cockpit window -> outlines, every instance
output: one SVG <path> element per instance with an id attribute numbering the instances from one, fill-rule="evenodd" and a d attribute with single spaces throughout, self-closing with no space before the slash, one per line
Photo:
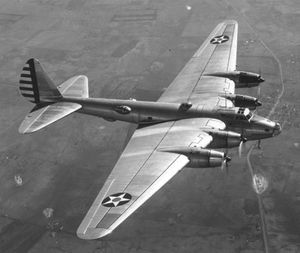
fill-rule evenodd
<path id="1" fill-rule="evenodd" d="M 246 117 L 249 121 L 250 118 L 251 120 L 252 114 L 250 111 L 246 116 Z"/>
<path id="2" fill-rule="evenodd" d="M 239 107 L 241 108 L 239 108 L 237 113 L 240 114 L 244 114 L 245 108 Z"/>
<path id="3" fill-rule="evenodd" d="M 245 116 L 247 120 L 250 120 L 252 116 L 252 114 L 248 108 L 245 108 L 244 113 Z"/>
<path id="4" fill-rule="evenodd" d="M 249 120 L 251 119 L 253 115 L 248 108 L 246 108 L 240 107 L 237 112 L 236 119 L 241 120 Z"/>

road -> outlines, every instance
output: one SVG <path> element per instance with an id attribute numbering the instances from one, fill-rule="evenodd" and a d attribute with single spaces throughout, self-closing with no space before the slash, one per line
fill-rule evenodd
<path id="1" fill-rule="evenodd" d="M 112 123 L 96 118 L 75 114 L 34 135 L 19 135 L 17 129 L 23 118 L 33 106 L 17 94 L 17 85 L 20 73 L 25 61 L 31 57 L 39 58 L 46 70 L 57 84 L 76 74 L 88 75 L 91 97 L 101 97 L 146 100 L 155 101 L 202 43 L 216 24 L 225 19 L 236 19 L 239 24 L 238 63 L 240 70 L 257 72 L 258 66 L 263 66 L 263 74 L 268 81 L 263 84 L 265 107 L 265 115 L 279 114 L 278 108 L 282 103 L 274 99 L 281 93 L 273 88 L 273 82 L 279 90 L 276 58 L 266 51 L 244 20 L 249 22 L 282 62 L 286 88 L 282 102 L 288 101 L 295 109 L 290 118 L 285 116 L 285 130 L 279 137 L 264 141 L 264 156 L 261 165 L 265 172 L 272 172 L 272 196 L 269 191 L 262 196 L 267 224 L 271 221 L 275 227 L 268 226 L 270 248 L 279 252 L 299 252 L 300 246 L 298 238 L 300 233 L 298 195 L 300 191 L 298 166 L 299 152 L 292 143 L 300 143 L 298 137 L 300 122 L 294 114 L 300 112 L 299 95 L 299 56 L 298 15 L 296 3 L 291 1 L 233 0 L 228 1 L 236 9 L 226 7 L 223 1 L 190 0 L 186 3 L 182 1 L 139 0 L 135 1 L 108 0 L 94 1 L 70 0 L 52 1 L 36 1 L 2 0 L 0 22 L 1 35 L 0 52 L 1 93 L 0 106 L 1 127 L 0 160 L 0 252 L 32 253 L 43 252 L 204 252 L 261 252 L 263 246 L 260 232 L 255 231 L 259 204 L 249 185 L 249 172 L 244 161 L 233 158 L 230 177 L 225 177 L 218 169 L 184 170 L 162 189 L 112 234 L 102 240 L 86 241 L 76 238 L 76 230 L 118 158 L 134 128 L 126 123 L 116 122 Z M 255 89 L 246 89 L 244 93 L 255 96 Z M 295 168 L 286 166 L 292 161 Z M 292 60 L 285 65 L 285 59 Z M 261 169 L 255 166 L 254 171 Z"/>
<path id="2" fill-rule="evenodd" d="M 268 114 L 267 118 L 271 118 L 275 111 L 285 91 L 285 88 L 283 80 L 283 73 L 281 63 L 279 59 L 276 55 L 259 36 L 255 30 L 249 22 L 247 17 L 244 12 L 242 12 L 235 7 L 235 6 L 230 4 L 227 0 L 225 0 L 225 3 L 233 8 L 237 14 L 238 15 L 242 17 L 244 22 L 246 23 L 250 30 L 255 36 L 256 38 L 275 60 L 278 66 L 281 89 L 281 90 L 278 96 L 277 97 L 275 102 Z M 262 195 L 257 193 L 256 193 L 259 209 L 260 218 L 261 222 L 262 234 L 264 245 L 264 249 L 265 253 L 269 253 L 269 248 L 268 231 L 266 222 L 265 217 L 265 213 L 263 204 Z M 255 175 L 253 167 L 251 163 L 251 157 L 255 144 L 252 144 L 247 154 L 247 165 L 251 175 L 251 181 L 253 181 L 254 175 Z"/>

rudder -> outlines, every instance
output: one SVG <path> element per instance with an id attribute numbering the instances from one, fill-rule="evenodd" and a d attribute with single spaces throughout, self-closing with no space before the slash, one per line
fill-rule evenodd
<path id="1" fill-rule="evenodd" d="M 38 104 L 42 102 L 52 102 L 59 101 L 57 100 L 63 96 L 61 94 L 54 83 L 44 70 L 40 63 L 37 59 L 31 58 L 26 63 L 22 70 L 20 78 L 19 85 L 20 93 L 31 102 Z"/>

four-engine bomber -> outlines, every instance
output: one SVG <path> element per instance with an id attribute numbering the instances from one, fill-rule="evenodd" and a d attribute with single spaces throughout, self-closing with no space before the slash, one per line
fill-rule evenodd
<path id="1" fill-rule="evenodd" d="M 248 140 L 260 140 L 278 135 L 281 131 L 280 125 L 266 118 L 257 115 L 251 111 L 262 104 L 257 98 L 244 95 L 235 94 L 235 88 L 253 87 L 258 85 L 265 80 L 258 74 L 236 70 L 237 43 L 238 25 L 235 20 L 226 20 L 217 26 L 156 102 L 98 98 L 89 98 L 88 77 L 81 75 L 75 76 L 57 86 L 45 72 L 37 59 L 29 59 L 23 68 L 20 80 L 20 93 L 35 105 L 31 112 L 26 116 L 19 129 L 19 133 L 31 133 L 39 130 L 75 112 L 101 117 L 110 121 L 119 120 L 137 124 L 137 128 L 126 146 L 91 207 L 77 230 L 77 235 L 84 239 L 95 239 L 108 235 L 148 199 L 174 176 L 179 171 L 186 166 L 196 168 L 215 167 L 220 166 L 223 170 L 231 159 L 225 153 L 212 149 L 219 148 L 229 148 L 239 146 L 240 155 L 242 144 Z"/>

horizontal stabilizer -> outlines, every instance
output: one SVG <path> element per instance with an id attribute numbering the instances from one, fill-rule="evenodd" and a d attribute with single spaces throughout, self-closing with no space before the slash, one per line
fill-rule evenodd
<path id="1" fill-rule="evenodd" d="M 88 79 L 86 76 L 82 75 L 77 75 L 79 76 L 75 76 L 69 79 L 57 87 L 60 92 L 64 97 L 87 98 L 89 97 L 88 84 Z"/>
<path id="2" fill-rule="evenodd" d="M 59 102 L 52 104 L 36 109 L 35 109 L 27 115 L 21 124 L 19 128 L 19 132 L 23 134 L 27 133 L 31 133 L 41 129 L 49 125 L 54 122 L 59 120 L 72 113 L 78 110 L 82 107 L 80 104 L 67 102 Z"/>

